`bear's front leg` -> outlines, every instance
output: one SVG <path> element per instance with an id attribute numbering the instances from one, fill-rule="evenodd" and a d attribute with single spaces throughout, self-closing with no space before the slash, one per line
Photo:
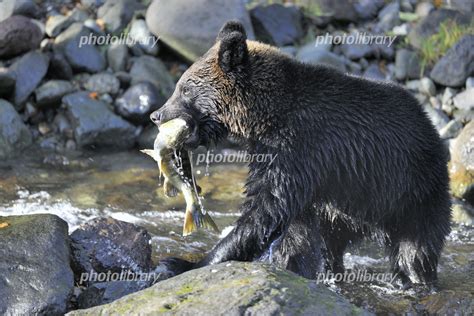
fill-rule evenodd
<path id="1" fill-rule="evenodd" d="M 250 174 L 246 188 L 247 196 L 241 208 L 242 215 L 237 221 L 233 230 L 223 239 L 199 262 L 192 264 L 181 259 L 165 259 L 163 263 L 172 271 L 178 274 L 190 269 L 232 260 L 243 261 L 252 261 L 258 259 L 270 246 L 275 240 L 285 235 L 292 220 L 296 217 L 301 215 L 302 211 L 311 201 L 313 187 L 308 179 L 304 178 L 302 173 L 294 172 L 288 175 L 284 171 L 289 169 L 277 165 L 279 161 L 274 161 L 271 166 L 265 166 L 266 171 L 263 175 L 259 172 L 252 172 L 252 170 L 262 170 L 262 166 L 250 165 Z"/>

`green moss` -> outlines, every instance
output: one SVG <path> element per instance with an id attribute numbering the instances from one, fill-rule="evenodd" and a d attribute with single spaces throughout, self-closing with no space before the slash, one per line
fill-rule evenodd
<path id="1" fill-rule="evenodd" d="M 438 32 L 427 38 L 422 40 L 419 53 L 421 60 L 422 67 L 421 72 L 422 74 L 427 66 L 431 67 L 457 42 L 461 39 L 461 37 L 467 34 L 474 34 L 474 20 L 469 26 L 461 25 L 452 20 L 448 20 L 440 24 Z"/>

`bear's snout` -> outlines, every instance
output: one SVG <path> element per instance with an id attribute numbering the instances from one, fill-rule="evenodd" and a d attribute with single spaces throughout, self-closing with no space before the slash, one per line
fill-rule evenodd
<path id="1" fill-rule="evenodd" d="M 161 121 L 162 113 L 158 110 L 156 111 L 155 111 L 150 114 L 150 118 L 152 122 L 158 126 L 160 126 L 159 125 Z"/>

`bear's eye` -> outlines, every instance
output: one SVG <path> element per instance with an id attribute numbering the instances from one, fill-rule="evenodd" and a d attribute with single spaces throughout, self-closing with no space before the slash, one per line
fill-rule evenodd
<path id="1" fill-rule="evenodd" d="M 187 97 L 190 97 L 191 96 L 191 92 L 192 92 L 190 87 L 188 86 L 184 86 L 182 89 L 182 94 Z"/>

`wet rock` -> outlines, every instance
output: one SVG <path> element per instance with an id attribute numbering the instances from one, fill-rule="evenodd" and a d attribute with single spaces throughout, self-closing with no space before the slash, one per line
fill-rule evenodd
<path id="1" fill-rule="evenodd" d="M 14 74 L 6 68 L 4 68 L 0 67 L 0 97 L 3 96 L 10 96 L 13 91 L 15 86 L 16 78 Z"/>
<path id="2" fill-rule="evenodd" d="M 451 48 L 448 51 L 435 65 L 432 70 L 430 76 L 436 83 L 446 86 L 455 87 L 462 86 L 468 77 L 474 74 L 474 35 L 465 35 Z"/>
<path id="3" fill-rule="evenodd" d="M 113 74 L 105 73 L 98 73 L 100 74 L 95 74 L 90 77 L 87 81 L 84 86 L 87 90 L 96 92 L 100 94 L 107 94 L 116 95 L 120 88 L 120 82 Z"/>
<path id="4" fill-rule="evenodd" d="M 122 71 L 125 70 L 128 62 L 128 58 L 129 56 L 128 52 L 128 48 L 126 45 L 122 44 L 113 44 L 108 48 L 107 53 L 107 58 L 109 66 L 111 67 L 114 72 Z"/>
<path id="5" fill-rule="evenodd" d="M 178 53 L 188 60 L 193 61 L 205 53 L 215 42 L 216 37 L 223 24 L 229 20 L 234 19 L 240 20 L 244 25 L 249 39 L 255 38 L 248 13 L 243 2 L 239 0 L 232 0 L 221 2 L 217 2 L 213 0 L 195 0 L 191 1 L 181 0 L 157 0 L 152 2 L 147 11 L 146 16 L 146 21 L 149 28 L 152 33 Z"/>
<path id="6" fill-rule="evenodd" d="M 256 7 L 250 11 L 252 21 L 257 39 L 270 44 L 278 46 L 281 46 L 293 44 L 304 36 L 302 24 L 302 19 L 303 17 L 299 9 L 295 6 L 291 5 L 271 4 L 272 5 L 260 6 L 262 5 Z"/>
<path id="7" fill-rule="evenodd" d="M 385 74 L 380 70 L 379 66 L 375 64 L 372 64 L 364 71 L 363 76 L 366 78 L 374 80 L 385 80 Z"/>
<path id="8" fill-rule="evenodd" d="M 449 119 L 446 114 L 442 111 L 438 109 L 434 109 L 430 104 L 425 104 L 424 103 L 423 108 L 428 115 L 428 116 L 431 120 L 432 124 L 435 126 L 438 131 L 440 130 L 448 124 L 449 120 Z"/>
<path id="9" fill-rule="evenodd" d="M 430 37 L 430 36 L 439 32 L 439 25 L 445 21 L 450 20 L 463 25 L 467 25 L 470 23 L 470 19 L 469 15 L 462 13 L 458 11 L 445 9 L 432 10 L 425 18 L 424 18 L 418 22 L 415 26 L 410 32 L 408 36 L 409 41 L 411 45 L 418 49 L 420 49 L 423 41 Z"/>
<path id="10" fill-rule="evenodd" d="M 158 40 L 152 35 L 147 26 L 145 20 L 138 19 L 133 21 L 130 28 L 129 35 L 132 39 L 136 41 L 140 48 L 147 54 L 155 56 L 159 52 Z"/>
<path id="11" fill-rule="evenodd" d="M 376 28 L 381 31 L 385 32 L 389 31 L 394 27 L 400 24 L 400 20 L 399 16 L 400 10 L 400 5 L 398 1 L 393 2 L 388 4 L 379 12 L 378 17 L 379 22 L 377 24 Z"/>
<path id="12" fill-rule="evenodd" d="M 138 139 L 138 145 L 140 149 L 153 148 L 154 144 L 154 141 L 158 133 L 158 128 L 154 125 L 150 125 L 143 130 Z"/>
<path id="13" fill-rule="evenodd" d="M 141 82 L 149 82 L 153 84 L 164 96 L 169 97 L 173 93 L 174 89 L 174 82 L 166 67 L 159 59 L 148 56 L 143 56 L 138 58 L 134 61 L 133 65 L 130 71 L 132 78 L 131 84 L 134 85 Z"/>
<path id="14" fill-rule="evenodd" d="M 106 28 L 110 33 L 114 33 L 122 31 L 127 25 L 131 20 L 136 10 L 144 9 L 144 7 L 139 1 L 133 0 L 108 0 L 97 10 L 97 16 L 105 22 Z"/>
<path id="15" fill-rule="evenodd" d="M 84 27 L 81 23 L 74 23 L 58 36 L 55 40 L 55 46 L 62 52 L 63 52 L 67 60 L 73 69 L 78 72 L 83 72 L 94 73 L 102 71 L 106 66 L 106 62 L 104 57 L 95 46 L 90 43 L 87 43 L 87 39 L 92 33 Z M 83 39 L 81 43 L 81 38 Z"/>
<path id="16" fill-rule="evenodd" d="M 396 52 L 395 64 L 396 68 L 395 71 L 395 75 L 398 80 L 411 79 L 416 79 L 420 77 L 420 71 L 421 71 L 419 58 L 415 52 L 405 49 L 401 49 Z"/>
<path id="17" fill-rule="evenodd" d="M 90 308 L 96 306 L 110 303 L 124 296 L 144 289 L 150 286 L 150 282 L 130 281 L 114 281 L 110 282 L 105 282 L 97 283 L 93 284 L 83 291 L 78 298 L 78 308 L 83 309 Z"/>
<path id="18" fill-rule="evenodd" d="M 124 148 L 130 148 L 134 144 L 136 136 L 136 131 L 135 127 L 112 112 L 105 103 L 90 98 L 88 92 L 78 92 L 64 96 L 62 101 L 66 109 L 67 116 L 73 127 L 75 140 L 78 146 L 84 147 L 93 145 L 102 146 L 110 146 Z"/>
<path id="19" fill-rule="evenodd" d="M 470 88 L 456 95 L 453 99 L 454 106 L 458 109 L 463 110 L 474 110 L 474 88 Z"/>
<path id="20" fill-rule="evenodd" d="M 49 63 L 49 58 L 40 52 L 34 51 L 23 56 L 12 65 L 10 69 L 14 74 L 16 78 L 16 82 L 14 96 L 14 102 L 18 109 L 23 104 L 39 84 L 47 72 Z"/>
<path id="21" fill-rule="evenodd" d="M 32 140 L 31 134 L 29 130 L 25 125 L 18 114 L 10 103 L 4 100 L 0 99 L 0 159 L 4 159 L 13 155 L 15 152 L 23 149 L 31 144 Z"/>
<path id="22" fill-rule="evenodd" d="M 37 106 L 41 108 L 44 107 L 60 105 L 62 97 L 67 94 L 73 92 L 75 88 L 70 82 L 63 80 L 50 80 L 42 85 L 36 89 L 35 93 L 36 97 L 36 102 Z"/>
<path id="23" fill-rule="evenodd" d="M 364 314 L 364 311 L 354 306 L 341 296 L 331 291 L 325 286 L 298 276 L 290 272 L 260 263 L 236 262 L 229 262 L 190 271 L 181 275 L 162 281 L 150 288 L 124 297 L 110 304 L 96 307 L 88 310 L 73 311 L 70 315 L 90 315 L 122 313 L 129 314 L 140 310 L 143 314 L 166 313 L 172 314 L 223 315 L 290 315 L 296 312 L 302 315 L 327 315 Z"/>
<path id="24" fill-rule="evenodd" d="M 316 65 L 317 64 L 322 64 L 333 67 L 339 70 L 344 71 L 346 70 L 346 64 L 345 59 L 331 52 L 324 49 L 306 49 L 304 50 L 300 50 L 297 55 L 296 58 L 302 62 L 308 63 Z"/>
<path id="25" fill-rule="evenodd" d="M 21 16 L 13 16 L 1 22 L 0 23 L 0 59 L 19 55 L 30 50 L 38 48 L 43 36 L 41 29 L 33 22 L 28 18 Z"/>
<path id="26" fill-rule="evenodd" d="M 111 218 L 96 218 L 82 225 L 71 234 L 72 246 L 72 255 L 73 267 L 76 277 L 85 272 L 105 273 L 112 272 L 130 271 L 134 273 L 141 273 L 149 271 L 152 265 L 151 256 L 150 236 L 145 229 L 136 225 Z"/>
<path id="27" fill-rule="evenodd" d="M 425 77 L 420 80 L 420 84 L 419 88 L 420 92 L 425 94 L 429 96 L 433 96 L 436 95 L 436 87 L 432 80 L 426 77 Z"/>
<path id="28" fill-rule="evenodd" d="M 450 184 L 452 193 L 454 196 L 465 200 L 472 205 L 474 205 L 474 154 L 473 156 L 474 148 L 474 122 L 472 121 L 466 125 L 458 137 L 454 141 L 451 151 L 451 159 L 449 167 L 450 177 Z"/>
<path id="29" fill-rule="evenodd" d="M 371 19 L 377 16 L 377 15 L 379 11 L 384 5 L 385 4 L 383 0 L 360 0 L 355 3 L 354 2 L 354 7 L 360 19 L 365 20 Z"/>
<path id="30" fill-rule="evenodd" d="M 150 121 L 149 116 L 152 112 L 160 108 L 167 100 L 155 87 L 155 86 L 148 82 L 142 82 L 144 83 L 139 83 L 129 88 L 124 94 L 124 95 L 117 99 L 115 103 L 115 109 L 121 116 L 130 121 L 137 124 L 142 124 Z"/>
<path id="31" fill-rule="evenodd" d="M 0 315 L 57 315 L 66 313 L 67 303 L 74 284 L 73 274 L 69 264 L 70 256 L 68 237 L 68 224 L 55 215 L 40 214 L 35 215 L 0 217 L 0 221 L 9 225 L 0 229 L 0 284 Z"/>

